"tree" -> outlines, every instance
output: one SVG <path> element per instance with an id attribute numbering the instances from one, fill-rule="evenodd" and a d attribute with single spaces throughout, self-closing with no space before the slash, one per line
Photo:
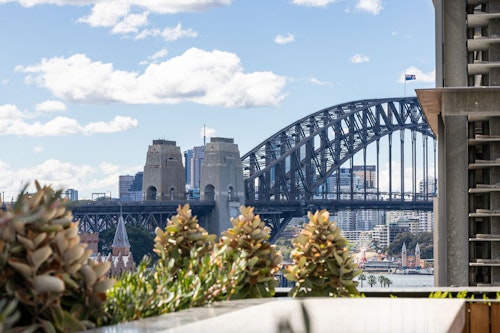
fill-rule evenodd
<path id="1" fill-rule="evenodd" d="M 389 255 L 395 255 L 399 256 L 401 253 L 401 249 L 404 242 L 407 249 L 411 254 L 413 252 L 417 243 L 419 244 L 422 259 L 433 259 L 433 234 L 429 232 L 425 232 L 414 234 L 408 232 L 404 232 L 397 235 L 389 247 L 388 252 Z"/>
<path id="2" fill-rule="evenodd" d="M 360 282 L 360 287 L 363 287 L 363 281 L 365 281 L 367 279 L 365 273 L 364 275 L 363 273 L 359 275 L 358 279 Z"/>
<path id="3" fill-rule="evenodd" d="M 367 283 L 372 287 L 377 283 L 377 278 L 373 275 L 369 275 L 367 279 Z"/>
<path id="4" fill-rule="evenodd" d="M 143 229 L 130 224 L 126 224 L 126 229 L 135 264 L 138 265 L 145 255 L 152 257 L 155 263 L 157 256 L 153 251 L 154 245 L 154 235 Z M 112 250 L 112 245 L 114 237 L 117 228 L 113 228 L 102 231 L 99 234 L 98 251 L 103 255 L 108 255 Z"/>
<path id="5" fill-rule="evenodd" d="M 380 283 L 380 287 L 383 287 L 385 285 L 385 281 L 386 277 L 382 275 L 379 275 L 378 278 L 378 282 Z"/>

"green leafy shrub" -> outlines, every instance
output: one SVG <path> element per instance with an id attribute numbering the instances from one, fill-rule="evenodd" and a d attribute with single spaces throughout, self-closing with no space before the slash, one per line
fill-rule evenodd
<path id="1" fill-rule="evenodd" d="M 358 282 L 352 280 L 362 272 L 357 269 L 347 248 L 348 240 L 340 234 L 340 230 L 329 218 L 329 213 L 326 209 L 313 214 L 308 212 L 309 222 L 293 242 L 295 248 L 292 252 L 293 264 L 286 269 L 286 278 L 295 283 L 290 292 L 289 296 L 340 296 L 359 295 L 357 288 Z"/>
<path id="2" fill-rule="evenodd" d="M 160 257 L 152 266 L 150 257 L 143 259 L 136 272 L 126 273 L 120 277 L 115 285 L 108 293 L 108 301 L 105 308 L 112 314 L 109 324 L 111 324 L 159 315 L 188 308 L 205 305 L 218 300 L 225 300 L 238 291 L 242 284 L 246 262 L 243 256 L 232 257 L 232 262 L 226 262 L 225 258 L 226 252 L 215 246 L 215 235 L 209 235 L 198 223 L 196 217 L 192 216 L 189 204 L 177 209 L 178 214 L 168 221 L 165 231 L 156 228 L 155 251 Z"/>
<path id="3" fill-rule="evenodd" d="M 222 233 L 219 245 L 225 258 L 222 263 L 231 264 L 236 260 L 244 259 L 246 263 L 244 274 L 241 280 L 241 288 L 230 297 L 234 299 L 243 298 L 268 297 L 275 295 L 275 288 L 278 284 L 275 274 L 281 269 L 280 264 L 282 260 L 281 254 L 268 242 L 270 230 L 260 218 L 259 216 L 253 214 L 254 207 L 240 206 L 240 216 L 230 219 L 233 227 Z"/>
<path id="4" fill-rule="evenodd" d="M 86 249 L 80 242 L 77 223 L 72 222 L 72 213 L 66 209 L 66 200 L 61 199 L 61 191 L 55 191 L 49 187 L 42 187 L 35 181 L 37 191 L 31 195 L 21 192 L 16 201 L 7 211 L 0 213 L 0 299 L 15 300 L 16 310 L 21 314 L 15 323 L 9 322 L 15 330 L 58 332 L 80 331 L 100 324 L 107 315 L 104 310 L 104 302 L 106 298 L 106 290 L 115 282 L 104 277 L 109 268 L 109 263 L 97 263 L 89 259 L 91 251 Z"/>
<path id="5" fill-rule="evenodd" d="M 6 331 L 10 328 L 17 322 L 20 317 L 20 312 L 17 308 L 18 303 L 16 299 L 12 299 L 8 300 L 7 298 L 2 298 L 0 301 L 0 332 Z"/>
<path id="6" fill-rule="evenodd" d="M 199 258 L 203 257 L 203 255 L 212 251 L 216 237 L 216 235 L 209 235 L 207 231 L 199 225 L 196 216 L 193 216 L 189 204 L 183 206 L 179 206 L 177 210 L 177 214 L 167 221 L 165 232 L 160 228 L 156 228 L 156 232 L 154 252 L 160 256 L 159 263 L 165 265 L 173 258 L 174 263 L 170 273 L 175 274 L 180 270 L 185 269 L 188 265 L 192 254 Z M 197 249 L 193 254 L 192 249 Z"/>

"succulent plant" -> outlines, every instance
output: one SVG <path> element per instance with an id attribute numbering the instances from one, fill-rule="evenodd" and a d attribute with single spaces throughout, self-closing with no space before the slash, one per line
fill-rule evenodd
<path id="1" fill-rule="evenodd" d="M 230 298 L 244 298 L 267 297 L 273 296 L 275 292 L 275 288 L 278 284 L 275 274 L 280 270 L 281 266 L 282 257 L 279 251 L 267 241 L 270 236 L 270 230 L 260 218 L 259 215 L 253 215 L 254 208 L 250 207 L 240 206 L 240 216 L 230 219 L 233 227 L 223 232 L 219 244 L 219 248 L 221 249 L 224 256 L 223 264 L 229 264 L 240 258 L 245 260 L 246 264 L 241 281 L 239 290 Z"/>
<path id="2" fill-rule="evenodd" d="M 78 224 L 72 221 L 72 213 L 66 209 L 66 200 L 61 198 L 61 192 L 35 182 L 36 192 L 32 194 L 25 193 L 25 189 L 20 193 L 15 203 L 5 212 L 0 212 L 0 298 L 15 299 L 21 315 L 14 327 L 22 329 L 58 332 L 77 331 L 98 325 L 106 315 L 103 309 L 107 289 L 115 282 L 104 277 L 110 266 L 109 263 L 97 263 L 90 259 L 91 250 L 86 250 L 86 246 L 80 243 L 78 232 Z"/>
<path id="3" fill-rule="evenodd" d="M 18 303 L 16 299 L 12 299 L 2 298 L 0 301 L 0 332 L 6 331 L 15 324 L 18 320 L 20 316 L 20 312 L 17 308 Z"/>
<path id="4" fill-rule="evenodd" d="M 193 254 L 201 258 L 206 253 L 210 253 L 213 247 L 215 241 L 216 235 L 209 235 L 207 231 L 198 224 L 197 216 L 193 216 L 189 204 L 183 206 L 179 206 L 177 210 L 177 214 L 167 221 L 165 232 L 160 228 L 156 228 L 156 232 L 154 252 L 158 254 L 162 262 L 165 264 L 171 259 L 175 260 L 174 268 L 174 272 L 185 267 L 186 261 Z M 194 253 L 190 250 L 194 248 L 198 249 Z"/>
<path id="5" fill-rule="evenodd" d="M 168 297 L 170 296 L 161 291 L 166 289 L 167 281 L 162 281 L 159 277 L 155 270 L 151 270 L 151 258 L 145 256 L 137 267 L 136 271 L 132 272 L 127 271 L 118 277 L 116 282 L 113 287 L 108 290 L 105 308 L 110 315 L 105 324 L 112 325 L 123 322 L 136 320 L 162 314 L 161 308 L 160 304 L 165 303 L 169 301 Z"/>
<path id="6" fill-rule="evenodd" d="M 292 259 L 294 264 L 287 268 L 285 276 L 290 281 L 296 282 L 290 292 L 290 296 L 341 296 L 358 295 L 357 282 L 352 280 L 362 272 L 357 269 L 347 248 L 348 240 L 340 234 L 340 229 L 331 221 L 327 209 L 314 213 L 308 212 L 309 222 L 293 242 L 295 248 L 292 252 Z"/>

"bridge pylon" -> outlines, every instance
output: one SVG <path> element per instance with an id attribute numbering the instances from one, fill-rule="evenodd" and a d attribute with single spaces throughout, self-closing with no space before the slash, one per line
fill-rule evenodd
<path id="1" fill-rule="evenodd" d="M 212 137 L 210 142 L 205 146 L 205 154 L 201 172 L 201 178 L 200 195 L 202 201 L 215 201 L 215 209 L 208 214 L 200 219 L 201 225 L 210 233 L 219 235 L 231 226 L 230 218 L 238 215 L 240 206 L 245 204 L 245 200 L 242 164 L 238 147 L 231 138 Z"/>
<path id="2" fill-rule="evenodd" d="M 182 155 L 180 150 L 175 141 L 161 140 L 153 140 L 153 144 L 148 147 L 146 162 L 144 169 L 143 184 L 143 199 L 147 201 L 164 201 L 185 200 L 185 189 L 184 168 L 182 162 Z"/>

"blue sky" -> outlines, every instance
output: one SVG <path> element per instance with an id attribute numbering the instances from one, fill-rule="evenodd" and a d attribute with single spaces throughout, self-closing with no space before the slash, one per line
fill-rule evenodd
<path id="1" fill-rule="evenodd" d="M 434 87 L 435 64 L 434 47 L 434 8 L 430 0 L 78 0 L 0 0 L 0 141 L 0 191 L 8 202 L 26 184 L 32 184 L 34 179 L 57 188 L 78 189 L 80 198 L 91 198 L 93 193 L 111 192 L 113 197 L 118 196 L 118 174 L 134 174 L 143 169 L 148 145 L 158 138 L 176 141 L 183 151 L 202 144 L 204 124 L 207 135 L 234 138 L 242 155 L 279 130 L 298 119 L 324 108 L 353 100 L 416 95 L 413 89 Z M 404 84 L 404 73 L 416 74 L 416 80 Z"/>

